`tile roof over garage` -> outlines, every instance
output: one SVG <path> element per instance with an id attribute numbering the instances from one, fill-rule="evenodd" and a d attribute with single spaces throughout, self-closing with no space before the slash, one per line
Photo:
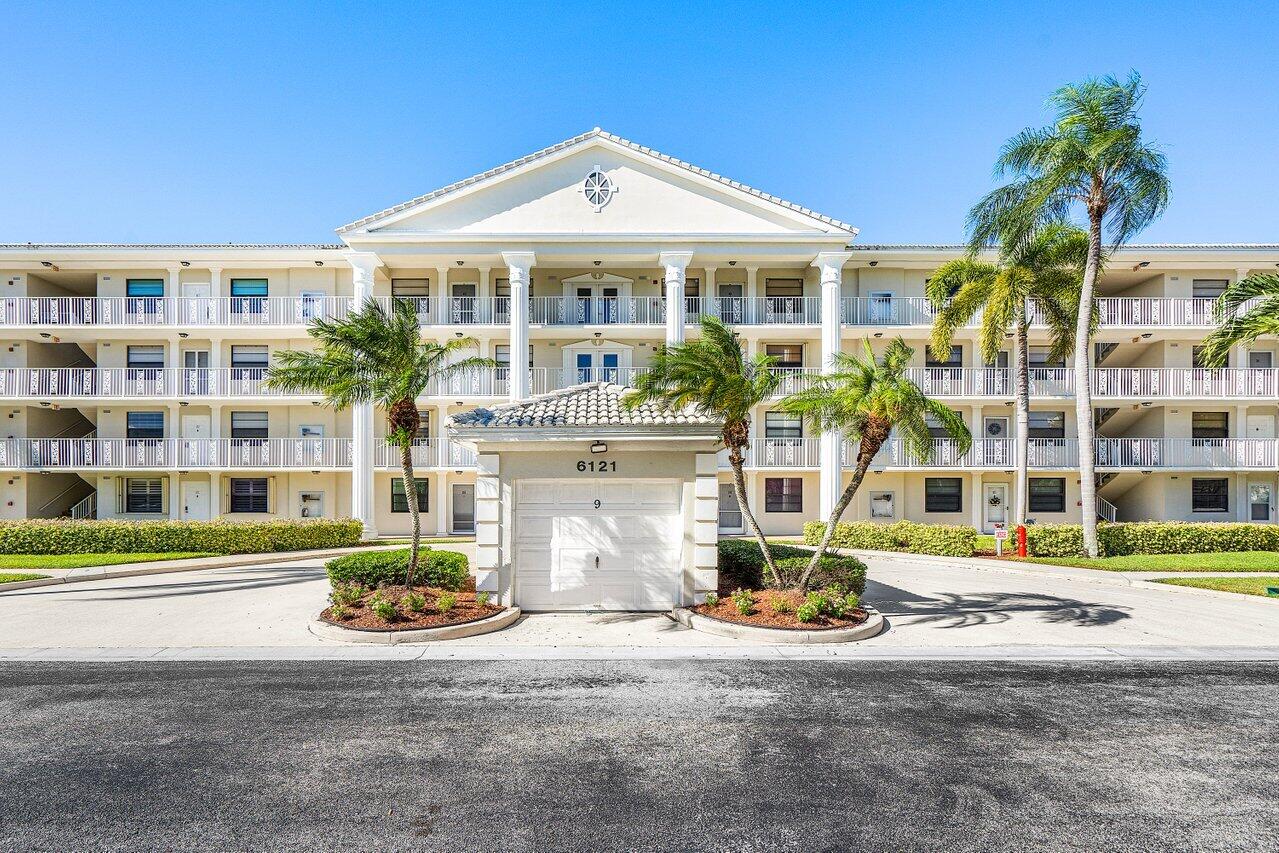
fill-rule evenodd
<path id="1" fill-rule="evenodd" d="M 618 426 L 657 427 L 665 425 L 705 425 L 718 427 L 718 421 L 690 410 L 674 413 L 663 411 L 649 402 L 632 409 L 622 407 L 621 398 L 632 389 L 607 382 L 591 382 L 532 397 L 526 400 L 487 408 L 483 407 L 454 415 L 450 421 L 453 426 L 463 428 L 529 428 Z"/>

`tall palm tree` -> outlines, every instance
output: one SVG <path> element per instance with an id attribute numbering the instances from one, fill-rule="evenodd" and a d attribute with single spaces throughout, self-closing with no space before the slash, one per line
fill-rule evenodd
<path id="1" fill-rule="evenodd" d="M 1005 144 L 996 162 L 996 176 L 1012 176 L 1012 181 L 990 192 L 969 214 L 971 247 L 978 248 L 995 242 L 1014 250 L 1028 242 L 1044 224 L 1063 221 L 1080 208 L 1087 214 L 1089 243 L 1079 304 L 1074 352 L 1084 548 L 1088 556 L 1098 556 L 1097 534 L 1094 429 L 1090 379 L 1092 323 L 1096 283 L 1104 265 L 1103 231 L 1108 232 L 1111 248 L 1119 247 L 1164 212 L 1171 194 L 1164 154 L 1143 140 L 1138 113 L 1146 90 L 1135 71 L 1124 82 L 1110 76 L 1060 88 L 1048 101 L 1056 116 L 1052 126 L 1024 130 Z"/>
<path id="2" fill-rule="evenodd" d="M 357 404 L 371 403 L 385 409 L 388 423 L 387 441 L 401 450 L 401 464 L 405 493 L 412 521 L 412 543 L 405 584 L 411 586 L 418 565 L 420 546 L 420 522 L 411 446 L 421 424 L 416 402 L 434 379 L 445 378 L 464 371 L 495 365 L 491 359 L 462 355 L 476 344 L 472 338 L 455 338 L 442 343 L 422 339 L 416 307 L 409 302 L 396 300 L 390 313 L 374 301 L 342 319 L 316 318 L 308 331 L 319 347 L 311 351 L 286 350 L 277 354 L 275 364 L 267 372 L 265 386 L 284 392 L 322 394 L 327 404 L 339 412 Z"/>
<path id="3" fill-rule="evenodd" d="M 1256 274 L 1230 284 L 1218 299 L 1215 307 L 1219 321 L 1219 327 L 1205 338 L 1200 356 L 1207 367 L 1225 367 L 1228 363 L 1230 349 L 1238 344 L 1252 344 L 1259 336 L 1279 334 L 1279 274 Z M 1260 301 L 1244 310 L 1247 303 L 1255 299 Z"/>
<path id="4" fill-rule="evenodd" d="M 936 309 L 930 344 L 934 357 L 943 358 L 950 352 L 953 335 L 980 314 L 979 351 L 985 363 L 995 364 L 1006 337 L 1012 335 L 1016 436 L 1016 472 L 1014 525 L 1025 524 L 1028 500 L 1029 410 L 1029 355 L 1028 332 L 1032 311 L 1045 320 L 1052 343 L 1050 359 L 1067 359 L 1073 350 L 1074 308 L 1078 303 L 1082 268 L 1087 250 L 1087 233 L 1066 224 L 1053 224 L 1039 231 L 1029 243 L 1011 252 L 1001 252 L 996 262 L 984 262 L 973 253 L 942 265 L 928 281 L 925 292 Z"/>
<path id="5" fill-rule="evenodd" d="M 779 387 L 782 378 L 771 369 L 774 359 L 762 353 L 748 359 L 737 335 L 724 323 L 712 316 L 701 316 L 701 337 L 679 345 L 659 347 L 655 352 L 648 372 L 637 375 L 634 390 L 623 399 L 623 404 L 632 408 L 648 401 L 668 410 L 689 408 L 723 422 L 721 439 L 727 451 L 739 507 L 760 547 L 773 584 L 780 587 L 781 579 L 769 546 L 751 511 L 745 485 L 743 450 L 749 443 L 751 413 L 756 406 L 769 400 Z"/>
<path id="6" fill-rule="evenodd" d="M 873 459 L 895 429 L 907 453 L 924 463 L 931 460 L 935 446 L 927 420 L 933 417 L 962 455 L 971 447 L 971 433 L 957 412 L 925 395 L 907 372 L 915 351 L 898 336 L 889 343 L 883 355 L 877 359 L 869 339 L 865 340 L 862 354 L 843 353 L 835 354 L 831 372 L 817 377 L 805 388 L 783 399 L 780 408 L 803 417 L 817 433 L 836 431 L 859 443 L 856 461 L 851 478 L 833 508 L 822 539 L 797 584 L 803 590 L 829 545 L 837 524 L 859 488 Z"/>

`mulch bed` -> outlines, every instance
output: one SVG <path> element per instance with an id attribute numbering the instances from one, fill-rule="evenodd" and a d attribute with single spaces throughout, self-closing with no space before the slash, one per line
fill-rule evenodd
<path id="1" fill-rule="evenodd" d="M 332 606 L 325 608 L 320 615 L 320 620 L 345 628 L 378 631 L 400 631 L 457 625 L 475 621 L 495 615 L 503 610 L 503 606 L 491 604 L 479 605 L 475 599 L 475 592 L 466 590 L 453 593 L 456 597 L 456 605 L 446 613 L 437 612 L 436 603 L 443 590 L 425 587 L 413 587 L 412 591 L 423 595 L 426 600 L 425 608 L 420 612 L 413 612 L 401 601 L 409 589 L 403 585 L 386 587 L 368 592 L 357 605 L 348 605 L 349 618 L 339 620 L 332 616 Z M 389 623 L 367 609 L 367 601 L 378 591 L 382 597 L 397 604 L 398 618 Z"/>
<path id="2" fill-rule="evenodd" d="M 848 612 L 844 618 L 837 619 L 822 615 L 807 623 L 800 622 L 793 611 L 805 602 L 805 596 L 797 590 L 780 590 L 767 589 L 754 591 L 755 603 L 754 611 L 749 615 L 743 615 L 737 610 L 728 594 L 721 594 L 715 608 L 703 603 L 692 608 L 696 614 L 729 622 L 767 628 L 798 630 L 823 630 L 853 627 L 866 621 L 869 614 L 863 609 L 857 608 Z M 770 603 L 779 599 L 785 599 L 790 605 L 789 612 L 775 613 Z"/>

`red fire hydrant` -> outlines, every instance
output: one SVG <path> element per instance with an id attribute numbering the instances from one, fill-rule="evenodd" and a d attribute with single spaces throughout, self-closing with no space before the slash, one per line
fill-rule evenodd
<path id="1" fill-rule="evenodd" d="M 1017 552 L 1019 557 L 1024 558 L 1027 556 L 1027 534 L 1025 525 L 1019 525 L 1017 528 Z"/>

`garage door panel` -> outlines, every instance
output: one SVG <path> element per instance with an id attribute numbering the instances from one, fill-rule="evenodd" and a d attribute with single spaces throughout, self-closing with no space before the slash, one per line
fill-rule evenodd
<path id="1" fill-rule="evenodd" d="M 519 604 L 530 609 L 665 609 L 679 602 L 682 578 L 681 486 L 674 481 L 584 479 L 579 481 L 523 482 L 517 491 L 521 501 L 517 507 L 518 559 L 516 569 Z M 545 502 L 548 494 L 554 495 L 551 503 Z"/>

